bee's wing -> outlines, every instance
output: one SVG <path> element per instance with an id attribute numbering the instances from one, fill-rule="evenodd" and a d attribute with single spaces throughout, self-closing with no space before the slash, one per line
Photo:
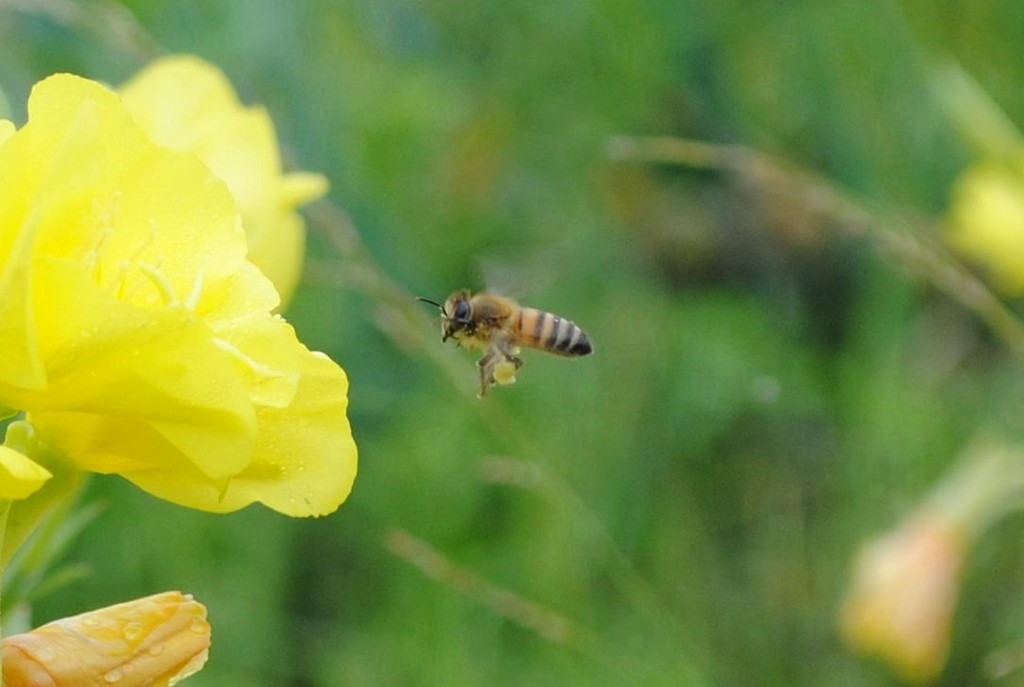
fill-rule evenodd
<path id="1" fill-rule="evenodd" d="M 479 283 L 484 285 L 487 291 L 514 299 L 520 302 L 527 300 L 529 295 L 544 291 L 553 284 L 555 275 L 559 274 L 558 262 L 550 251 L 545 251 L 522 255 L 515 259 L 490 255 L 476 257 L 474 261 Z"/>

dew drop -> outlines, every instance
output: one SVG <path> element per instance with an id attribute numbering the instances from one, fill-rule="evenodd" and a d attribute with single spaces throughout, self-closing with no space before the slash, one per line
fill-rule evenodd
<path id="1" fill-rule="evenodd" d="M 112 684 L 119 682 L 123 678 L 124 674 L 120 668 L 116 668 L 109 671 L 103 676 L 105 682 Z"/>
<path id="2" fill-rule="evenodd" d="M 148 648 L 147 652 L 150 656 L 155 657 L 161 655 L 165 649 L 165 645 L 162 643 L 156 643 Z"/>
<path id="3" fill-rule="evenodd" d="M 138 622 L 131 622 L 126 624 L 123 630 L 123 634 L 125 639 L 130 642 L 133 642 L 141 636 L 144 630 L 144 626 Z"/>

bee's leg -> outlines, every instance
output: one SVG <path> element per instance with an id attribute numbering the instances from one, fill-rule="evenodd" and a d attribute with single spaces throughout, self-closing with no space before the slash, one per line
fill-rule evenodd
<path id="1" fill-rule="evenodd" d="M 476 362 L 480 370 L 480 381 L 481 387 L 479 397 L 482 398 L 486 396 L 489 388 L 494 382 L 493 374 L 495 364 L 498 356 L 496 351 L 492 350 Z"/>
<path id="2" fill-rule="evenodd" d="M 515 371 L 519 369 L 523 363 L 522 359 L 518 355 L 521 349 L 509 338 L 500 338 L 495 341 L 492 351 L 496 357 L 500 357 L 500 360 L 496 360 L 495 364 L 502 362 L 513 363 Z"/>

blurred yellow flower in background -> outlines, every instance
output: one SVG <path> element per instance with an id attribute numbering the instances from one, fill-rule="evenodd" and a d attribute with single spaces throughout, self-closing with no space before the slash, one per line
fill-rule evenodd
<path id="1" fill-rule="evenodd" d="M 29 122 L 0 146 L 0 406 L 24 412 L 42 440 L 81 470 L 119 474 L 160 498 L 198 509 L 225 513 L 257 501 L 293 517 L 333 512 L 348 495 L 356 472 L 356 449 L 346 415 L 348 382 L 344 371 L 325 356 L 306 350 L 286 321 L 270 313 L 280 302 L 273 286 L 246 257 L 246 242 L 236 206 L 228 190 L 195 155 L 160 147 L 148 138 L 116 95 L 93 81 L 59 74 L 36 84 L 29 101 Z"/>
<path id="2" fill-rule="evenodd" d="M 224 73 L 195 56 L 165 57 L 150 64 L 121 88 L 122 98 L 141 127 L 159 144 L 197 154 L 230 189 L 240 209 L 248 240 L 249 257 L 275 285 L 285 304 L 290 299 L 300 279 L 305 247 L 305 225 L 295 208 L 326 194 L 327 182 L 322 175 L 307 173 L 283 173 L 273 122 L 263 107 L 243 107 Z"/>
<path id="3" fill-rule="evenodd" d="M 841 630 L 847 641 L 864 653 L 882 658 L 900 675 L 913 682 L 925 682 L 936 678 L 944 668 L 949 650 L 953 616 L 958 599 L 966 546 L 964 535 L 942 519 L 922 516 L 913 518 L 894 531 L 868 545 L 857 558 L 852 583 L 840 616 Z"/>
<path id="4" fill-rule="evenodd" d="M 1006 114 L 978 82 L 955 62 L 940 62 L 932 69 L 928 82 L 936 99 L 956 126 L 974 155 L 976 161 L 960 173 L 951 190 L 946 221 L 946 239 L 955 251 L 984 270 L 994 288 L 1004 295 L 1014 297 L 1024 294 L 1024 138 Z"/>
<path id="5" fill-rule="evenodd" d="M 986 270 L 995 288 L 1005 295 L 1018 296 L 1024 294 L 1024 155 L 1021 155 L 1019 166 L 996 160 L 977 163 L 961 174 L 954 187 L 951 199 L 948 240 L 957 251 Z"/>
<path id="6" fill-rule="evenodd" d="M 156 687 L 173 685 L 199 671 L 207 661 L 211 631 L 205 607 L 190 596 L 175 592 L 167 592 L 54 621 L 31 632 L 4 638 L 2 642 L 3 683 L 9 687 L 80 687 L 111 685 L 122 687 Z"/>
<path id="7" fill-rule="evenodd" d="M 882 659 L 903 678 L 918 683 L 935 680 L 944 669 L 949 653 L 955 612 L 961 590 L 963 571 L 970 546 L 978 537 L 1006 515 L 1019 510 L 1024 494 L 1024 447 L 984 439 L 968 447 L 960 463 L 899 526 L 866 545 L 855 560 L 853 578 L 839 614 L 840 631 L 848 643 L 858 651 Z"/>

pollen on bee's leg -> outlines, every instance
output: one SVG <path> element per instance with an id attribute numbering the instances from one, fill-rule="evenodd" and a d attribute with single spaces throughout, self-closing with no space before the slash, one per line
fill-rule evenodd
<path id="1" fill-rule="evenodd" d="M 489 387 L 495 384 L 504 385 L 515 383 L 516 379 L 516 372 L 521 364 L 521 360 L 513 355 L 509 355 L 507 351 L 495 348 L 491 350 L 477 362 L 481 375 L 481 390 L 479 397 L 483 397 L 487 395 Z"/>
<path id="2" fill-rule="evenodd" d="M 492 372 L 492 378 L 494 382 L 500 385 L 504 385 L 511 384 L 516 382 L 516 375 L 519 365 L 517 365 L 514 359 L 506 359 L 494 364 Z"/>

